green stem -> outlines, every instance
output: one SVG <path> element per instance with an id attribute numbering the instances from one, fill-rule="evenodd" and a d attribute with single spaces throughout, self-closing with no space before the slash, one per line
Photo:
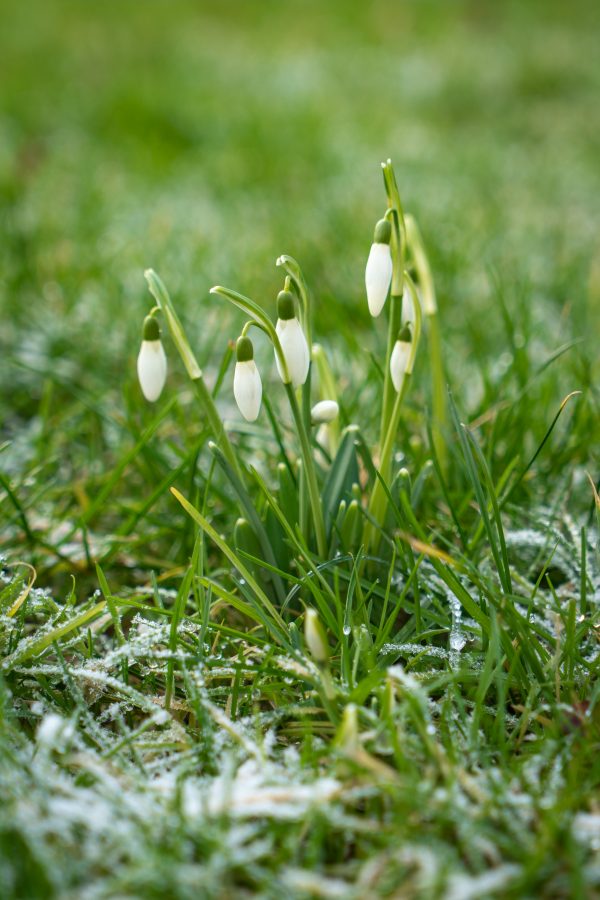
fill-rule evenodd
<path id="1" fill-rule="evenodd" d="M 387 345 L 385 359 L 383 395 L 381 413 L 379 444 L 380 451 L 384 441 L 386 430 L 391 414 L 396 394 L 391 378 L 390 367 L 390 359 L 397 336 L 401 326 L 402 297 L 392 294 L 390 298 L 390 304 L 388 330 Z"/>
<path id="2" fill-rule="evenodd" d="M 300 303 L 300 321 L 310 349 L 312 341 L 312 329 L 310 303 L 310 297 L 307 285 L 300 267 L 296 260 L 291 256 L 284 254 L 277 258 L 276 265 L 283 268 L 293 283 Z"/>
<path id="3" fill-rule="evenodd" d="M 402 298 L 404 287 L 404 267 L 406 240 L 406 228 L 402 206 L 393 168 L 389 159 L 382 167 L 388 206 L 386 217 L 391 219 L 392 227 L 391 251 L 393 268 L 392 277 L 387 346 L 384 374 L 384 384 L 381 417 L 379 446 L 382 447 L 386 429 L 394 403 L 395 394 L 389 369 L 389 363 L 394 344 L 401 325 L 402 309 Z"/>
<path id="4" fill-rule="evenodd" d="M 406 227 L 403 209 L 391 160 L 388 159 L 386 163 L 382 163 L 382 169 L 389 210 L 396 210 L 397 218 L 397 227 L 400 234 L 393 235 L 392 241 L 398 240 L 398 247 L 399 259 L 401 266 L 393 273 L 392 284 L 392 294 L 401 295 L 403 278 L 406 241 Z"/>
<path id="5" fill-rule="evenodd" d="M 429 261 L 417 223 L 413 216 L 407 214 L 406 219 L 407 243 L 414 262 L 418 282 L 420 286 L 424 312 L 428 323 L 429 347 L 429 359 L 431 371 L 432 389 L 433 435 L 436 451 L 443 472 L 447 467 L 447 451 L 444 435 L 447 422 L 446 381 L 444 371 L 441 332 L 434 281 Z"/>
<path id="6" fill-rule="evenodd" d="M 268 335 L 272 342 L 284 375 L 284 386 L 288 396 L 296 428 L 300 441 L 303 469 L 313 515 L 318 552 L 324 559 L 327 552 L 326 535 L 322 511 L 322 507 L 307 428 L 296 397 L 295 391 L 290 379 L 284 354 L 275 328 L 266 313 L 251 299 L 232 290 L 221 286 L 211 288 L 211 293 L 219 294 L 252 316 L 255 321 Z"/>
<path id="7" fill-rule="evenodd" d="M 227 459 L 241 478 L 242 474 L 237 457 L 230 442 L 215 404 L 203 378 L 193 380 L 194 387 L 197 395 L 200 401 L 216 443 L 220 448 Z"/>
<path id="8" fill-rule="evenodd" d="M 286 273 L 284 290 L 289 291 L 292 285 L 297 296 L 299 305 L 299 320 L 306 339 L 309 350 L 309 359 L 311 363 L 306 381 L 302 387 L 302 402 L 301 407 L 306 430 L 310 428 L 311 390 L 312 360 L 312 321 L 309 291 L 300 266 L 294 258 L 285 254 L 276 259 L 276 265 L 283 268 Z"/>
<path id="9" fill-rule="evenodd" d="M 209 293 L 221 296 L 251 316 L 254 323 L 266 333 L 272 342 L 284 376 L 284 384 L 290 382 L 290 378 L 285 357 L 274 325 L 268 316 L 257 303 L 249 298 L 231 289 L 220 286 L 214 286 Z M 247 329 L 248 323 L 243 327 Z"/>
<path id="10" fill-rule="evenodd" d="M 447 418 L 446 395 L 446 380 L 444 371 L 441 332 L 439 317 L 436 313 L 428 316 L 429 360 L 431 369 L 432 391 L 432 433 L 436 451 L 442 472 L 447 472 L 448 459 L 447 448 L 444 434 Z"/>
<path id="11" fill-rule="evenodd" d="M 314 524 L 318 553 L 324 559 L 327 553 L 326 535 L 320 494 L 308 435 L 292 384 L 288 382 L 285 386 L 300 442 L 302 461 Z"/>
<path id="12" fill-rule="evenodd" d="M 411 353 L 399 392 L 395 394 L 394 404 L 390 415 L 385 424 L 383 441 L 381 445 L 379 466 L 378 470 L 380 475 L 373 487 L 368 509 L 371 516 L 379 525 L 383 525 L 387 508 L 387 497 L 382 481 L 388 484 L 391 478 L 393 453 L 399 425 L 403 402 L 409 387 L 421 333 L 421 310 L 415 286 L 409 274 L 405 271 L 404 276 L 411 295 L 415 311 L 414 331 L 412 337 L 412 344 Z M 374 524 L 370 522 L 365 529 L 365 544 L 367 551 L 376 549 L 378 542 L 378 532 Z"/>

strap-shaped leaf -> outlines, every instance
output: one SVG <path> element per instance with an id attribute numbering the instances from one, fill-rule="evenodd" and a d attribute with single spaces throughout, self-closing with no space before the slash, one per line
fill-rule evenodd
<path id="1" fill-rule="evenodd" d="M 347 428 L 342 438 L 338 452 L 331 466 L 322 494 L 323 511 L 326 529 L 329 530 L 334 517 L 337 513 L 342 499 L 351 500 L 352 485 L 359 480 L 358 466 L 356 450 L 356 440 L 358 427 L 353 425 Z"/>

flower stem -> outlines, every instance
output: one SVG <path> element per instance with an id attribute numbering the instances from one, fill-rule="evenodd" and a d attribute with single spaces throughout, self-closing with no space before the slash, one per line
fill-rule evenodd
<path id="1" fill-rule="evenodd" d="M 304 475 L 309 496 L 315 531 L 318 553 L 324 559 L 327 553 L 326 535 L 321 501 L 309 439 L 292 383 L 287 383 L 285 386 L 300 443 Z"/>
<path id="2" fill-rule="evenodd" d="M 421 312 L 415 286 L 409 275 L 406 271 L 404 275 L 411 296 L 415 311 L 414 330 L 411 343 L 411 354 L 409 358 L 399 392 L 395 393 L 393 405 L 390 415 L 385 424 L 383 441 L 381 445 L 378 471 L 380 476 L 374 484 L 368 508 L 371 518 L 381 526 L 384 522 L 387 509 L 387 496 L 382 482 L 387 484 L 391 481 L 393 452 L 401 415 L 402 405 L 409 386 L 421 332 Z M 367 552 L 376 550 L 379 540 L 379 532 L 373 523 L 369 522 L 365 531 L 365 544 Z"/>
<path id="3" fill-rule="evenodd" d="M 295 391 L 288 374 L 287 363 L 276 330 L 268 316 L 253 300 L 230 289 L 215 285 L 210 292 L 223 296 L 239 308 L 250 314 L 254 320 L 268 335 L 274 347 L 284 375 L 284 386 L 289 400 L 293 418 L 300 441 L 303 470 L 313 516 L 318 552 L 324 559 L 327 552 L 327 543 L 321 501 L 307 428 L 297 400 Z"/>
<path id="4" fill-rule="evenodd" d="M 289 292 L 293 287 L 298 299 L 299 307 L 299 320 L 306 339 L 309 350 L 309 358 L 312 362 L 312 322 L 310 296 L 308 288 L 300 266 L 294 258 L 284 253 L 276 261 L 276 266 L 283 268 L 286 273 L 284 289 Z M 302 400 L 301 407 L 306 430 L 310 428 L 310 424 L 312 365 L 310 365 L 306 380 L 302 387 Z"/>
<path id="5" fill-rule="evenodd" d="M 407 244 L 413 259 L 423 302 L 423 309 L 428 325 L 429 351 L 429 361 L 431 370 L 432 392 L 432 432 L 437 455 L 443 472 L 447 467 L 447 449 L 444 437 L 444 432 L 447 420 L 446 383 L 444 371 L 440 325 L 434 281 L 429 261 L 417 223 L 411 215 L 406 215 Z"/>
<path id="6" fill-rule="evenodd" d="M 392 229 L 391 251 L 393 264 L 387 346 L 384 374 L 384 382 L 379 445 L 381 450 L 385 437 L 386 428 L 391 415 L 395 399 L 395 392 L 391 379 L 389 363 L 394 344 L 401 325 L 402 305 L 402 298 L 404 286 L 404 264 L 406 240 L 406 229 L 402 206 L 393 168 L 390 160 L 382 164 L 384 183 L 387 196 L 388 210 L 386 217 L 391 219 Z"/>
<path id="7" fill-rule="evenodd" d="M 391 378 L 390 367 L 389 363 L 395 342 L 401 326 L 402 296 L 392 294 L 390 298 L 388 333 L 385 360 L 383 395 L 381 413 L 379 445 L 380 453 L 384 442 L 387 426 L 391 416 L 396 394 Z"/>

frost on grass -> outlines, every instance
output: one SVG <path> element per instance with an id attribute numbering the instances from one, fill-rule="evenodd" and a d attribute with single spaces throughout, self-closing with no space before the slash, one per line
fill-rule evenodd
<path id="1" fill-rule="evenodd" d="M 570 886 L 568 865 L 546 854 L 548 828 L 559 829 L 563 844 L 578 847 L 581 882 L 589 892 L 600 887 L 600 828 L 592 794 L 575 795 L 590 765 L 582 750 L 597 721 L 593 705 L 578 702 L 572 686 L 559 692 L 563 681 L 576 686 L 594 678 L 597 643 L 594 630 L 581 631 L 572 665 L 565 653 L 573 581 L 580 577 L 580 560 L 572 543 L 567 578 L 553 592 L 540 588 L 528 602 L 526 588 L 534 585 L 545 542 L 527 537 L 530 562 L 518 585 L 520 615 L 531 621 L 544 658 L 540 680 L 529 679 L 526 692 L 497 701 L 505 688 L 506 658 L 490 666 L 475 623 L 427 560 L 420 571 L 421 611 L 431 624 L 425 637 L 400 618 L 380 646 L 376 664 L 364 670 L 364 693 L 351 696 L 357 708 L 357 735 L 349 748 L 337 723 L 326 715 L 318 692 L 319 670 L 307 657 L 206 629 L 197 617 L 183 617 L 173 650 L 168 619 L 154 608 L 128 614 L 126 640 L 120 644 L 103 609 L 80 626 L 77 619 L 102 601 L 97 596 L 73 606 L 56 602 L 47 592 L 33 591 L 17 616 L 1 609 L 2 676 L 0 680 L 0 895 L 99 898 L 118 896 L 192 896 L 221 897 L 273 891 L 292 897 L 434 896 L 461 898 L 515 894 L 531 882 L 530 859 L 546 858 L 545 885 L 559 895 Z M 174 691 L 169 709 L 164 708 L 167 667 L 173 666 Z M 592 549 L 588 561 L 589 605 L 596 604 Z M 350 695 L 340 678 L 340 719 Z M 511 553 L 527 536 L 513 532 L 508 541 Z M 469 577 L 461 575 L 461 586 L 477 598 Z M 389 692 L 387 717 L 381 717 L 384 687 Z M 175 596 L 160 596 L 167 610 Z M 567 557 L 569 533 L 561 531 Z"/>
<path id="2" fill-rule="evenodd" d="M 211 815 L 226 814 L 236 819 L 261 818 L 297 821 L 302 820 L 310 811 L 328 805 L 341 791 L 342 785 L 334 778 L 318 778 L 308 783 L 301 783 L 298 769 L 293 775 L 289 768 L 280 765 L 261 763 L 256 760 L 248 760 L 240 766 L 234 774 L 225 774 L 216 778 L 207 786 L 190 779 L 186 781 L 184 792 L 184 813 L 192 819 L 203 813 Z"/>

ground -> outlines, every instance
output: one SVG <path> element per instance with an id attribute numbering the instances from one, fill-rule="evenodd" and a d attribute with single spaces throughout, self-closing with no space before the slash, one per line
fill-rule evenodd
<path id="1" fill-rule="evenodd" d="M 101 3 L 35 1 L 2 8 L 0 142 L 0 479 L 2 579 L 0 598 L 0 894 L 4 897 L 588 897 L 600 890 L 598 662 L 598 359 L 595 329 L 600 318 L 600 125 L 597 11 L 593 2 L 345 2 Z M 285 636 L 227 555 L 240 512 L 231 482 L 208 448 L 208 425 L 169 335 L 164 338 L 171 371 L 159 404 L 145 404 L 135 376 L 142 321 L 152 304 L 143 271 L 152 266 L 168 285 L 240 460 L 257 469 L 275 496 L 281 452 L 264 411 L 257 427 L 244 426 L 233 402 L 231 348 L 245 318 L 208 289 L 220 282 L 253 297 L 272 314 L 282 279 L 274 261 L 284 252 L 299 260 L 312 293 L 314 335 L 326 350 L 340 394 L 342 427 L 357 423 L 376 461 L 385 323 L 368 316 L 363 273 L 375 223 L 386 208 L 379 162 L 392 157 L 404 205 L 419 221 L 436 281 L 449 411 L 439 460 L 432 454 L 430 344 L 424 340 L 401 422 L 394 466 L 409 471 L 391 484 L 391 506 L 379 559 L 360 562 L 360 547 L 332 559 L 319 580 L 312 552 L 285 539 Z M 297 450 L 267 340 L 254 340 L 265 390 L 291 459 Z M 331 649 L 330 672 L 316 666 L 301 635 L 303 604 L 318 607 Z M 169 487 L 189 498 L 226 542 L 220 547 L 178 503 Z M 245 555 L 260 588 L 273 582 Z M 251 481 L 261 516 L 268 495 Z"/>

